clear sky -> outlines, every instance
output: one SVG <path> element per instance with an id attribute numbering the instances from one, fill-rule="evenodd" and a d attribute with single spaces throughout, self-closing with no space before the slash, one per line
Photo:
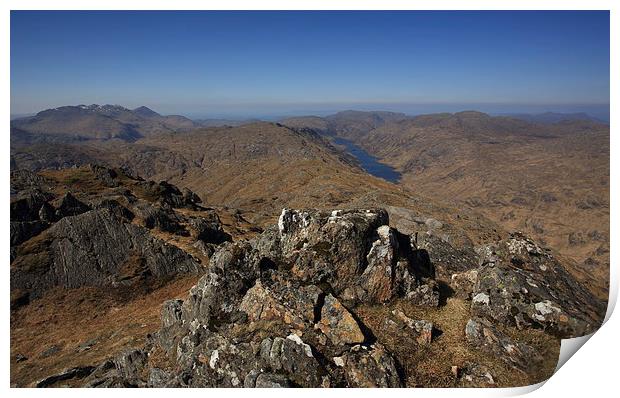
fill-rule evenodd
<path id="1" fill-rule="evenodd" d="M 394 110 L 412 113 L 477 109 L 489 112 L 532 111 L 609 111 L 609 13 L 605 11 L 501 12 L 197 12 L 70 12 L 60 11 L 42 12 L 12 11 L 11 16 L 11 114 L 20 114 L 63 105 L 114 103 L 130 107 L 146 105 L 162 113 L 179 113 L 196 117 L 285 115 L 328 112 L 352 108 Z"/>

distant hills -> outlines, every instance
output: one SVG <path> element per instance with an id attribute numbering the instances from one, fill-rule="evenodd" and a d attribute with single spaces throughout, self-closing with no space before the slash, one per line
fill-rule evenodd
<path id="1" fill-rule="evenodd" d="M 507 113 L 500 115 L 519 119 L 534 123 L 542 123 L 549 124 L 574 121 L 590 121 L 609 124 L 603 120 L 594 117 L 584 112 L 570 113 L 544 112 L 546 113 L 531 114 L 525 113 Z"/>
<path id="2" fill-rule="evenodd" d="M 176 115 L 164 116 L 144 106 L 131 110 L 118 105 L 94 105 L 65 106 L 42 111 L 33 116 L 12 120 L 11 126 L 20 131 L 33 134 L 47 134 L 86 139 L 111 139 L 116 138 L 128 141 L 133 141 L 139 138 L 163 132 L 169 132 L 180 131 L 199 127 L 199 125 L 186 117 Z"/>

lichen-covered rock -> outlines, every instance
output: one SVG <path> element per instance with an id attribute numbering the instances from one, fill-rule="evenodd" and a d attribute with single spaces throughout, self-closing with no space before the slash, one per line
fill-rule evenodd
<path id="1" fill-rule="evenodd" d="M 268 338 L 262 341 L 260 345 L 260 356 L 271 370 L 285 372 L 288 378 L 303 387 L 319 387 L 321 383 L 325 370 L 315 358 L 311 347 L 307 344 L 298 336 L 294 334 L 291 334 L 285 338 L 277 337 L 272 339 Z"/>
<path id="2" fill-rule="evenodd" d="M 280 374 L 268 373 L 262 373 L 257 376 L 254 387 L 259 388 L 288 388 L 293 386 L 290 380 L 285 376 Z"/>
<path id="3" fill-rule="evenodd" d="M 491 354 L 495 355 L 516 368 L 525 371 L 530 370 L 537 367 L 543 359 L 540 353 L 536 350 L 528 345 L 521 343 L 515 341 L 500 331 L 491 323 L 487 320 L 483 319 L 470 319 L 467 324 L 465 330 L 465 336 L 467 341 L 475 347 Z"/>
<path id="4" fill-rule="evenodd" d="M 321 310 L 321 319 L 317 326 L 335 345 L 348 344 L 357 344 L 363 342 L 365 338 L 357 322 L 346 308 L 334 297 L 330 293 L 325 297 L 323 306 Z"/>
<path id="5" fill-rule="evenodd" d="M 478 279 L 478 269 L 471 269 L 473 270 L 466 271 L 459 273 L 452 274 L 450 282 L 451 286 L 455 292 L 455 296 L 464 299 L 470 299 L 476 283 Z"/>
<path id="6" fill-rule="evenodd" d="M 456 377 L 459 381 L 459 384 L 464 387 L 485 388 L 492 387 L 496 384 L 494 379 L 488 368 L 486 366 L 470 362 L 466 362 L 462 367 L 454 366 L 453 369 Z"/>
<path id="7" fill-rule="evenodd" d="M 254 286 L 248 290 L 240 304 L 239 309 L 248 315 L 248 321 L 252 322 L 261 321 L 279 321 L 292 327 L 302 328 L 307 327 L 315 321 L 315 307 L 319 304 L 319 299 L 323 294 L 319 288 L 313 285 L 303 286 L 296 286 L 291 283 L 274 282 L 268 286 L 264 286 L 260 280 L 257 280 Z"/>
<path id="8" fill-rule="evenodd" d="M 400 250 L 396 233 L 388 225 L 388 216 L 386 210 L 337 210 L 330 212 L 291 210 L 284 209 L 278 221 L 280 259 L 276 262 L 292 264 L 291 273 L 304 282 L 317 284 L 328 283 L 336 295 L 351 304 L 362 302 L 373 303 L 384 302 L 396 296 L 405 294 L 413 287 L 417 286 L 414 265 L 407 256 L 411 250 L 407 246 Z"/>
<path id="9" fill-rule="evenodd" d="M 415 304 L 420 306 L 435 307 L 439 306 L 440 297 L 438 284 L 432 280 L 427 280 L 427 282 L 418 286 L 414 289 L 410 290 L 405 296 L 407 300 Z"/>
<path id="10" fill-rule="evenodd" d="M 353 347 L 340 358 L 339 361 L 344 369 L 347 382 L 349 387 L 402 387 L 402 383 L 398 374 L 394 360 L 381 344 L 375 343 L 371 347 L 359 345 Z"/>
<path id="11" fill-rule="evenodd" d="M 404 323 L 412 332 L 416 334 L 416 340 L 419 344 L 426 345 L 430 344 L 432 340 L 433 328 L 433 323 L 425 320 L 415 320 L 409 317 L 400 310 L 395 310 L 391 312 L 398 319 Z"/>
<path id="12" fill-rule="evenodd" d="M 250 262 L 251 246 L 246 242 L 237 242 L 235 243 L 226 243 L 210 258 L 209 271 L 190 290 L 188 299 L 183 303 L 183 319 L 190 323 L 205 325 L 229 321 L 244 312 L 238 309 L 244 295 L 254 283 L 258 275 L 257 265 Z"/>
<path id="13" fill-rule="evenodd" d="M 182 308 L 183 300 L 177 299 L 172 300 L 168 300 L 163 303 L 160 317 L 162 329 L 163 328 L 169 327 L 177 323 L 182 321 Z"/>
<path id="14" fill-rule="evenodd" d="M 519 328 L 540 327 L 563 338 L 575 337 L 590 333 L 598 327 L 601 321 L 604 307 L 591 293 L 572 277 L 552 255 L 529 239 L 519 234 L 513 234 L 509 239 L 503 242 L 491 251 L 494 261 L 484 261 L 484 265 L 478 270 L 477 281 L 472 293 L 472 314 L 497 322 L 514 325 Z"/>

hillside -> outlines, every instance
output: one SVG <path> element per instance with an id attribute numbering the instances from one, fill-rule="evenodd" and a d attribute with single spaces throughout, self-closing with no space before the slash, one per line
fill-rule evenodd
<path id="1" fill-rule="evenodd" d="M 549 377 L 556 364 L 560 338 L 587 334 L 599 325 L 604 305 L 568 274 L 550 252 L 523 236 L 492 229 L 492 225 L 452 209 L 436 207 L 408 194 L 398 196 L 408 198 L 407 208 L 332 210 L 282 210 L 276 222 L 263 228 L 246 221 L 243 210 L 213 206 L 189 190 L 129 176 L 118 170 L 91 165 L 79 168 L 12 173 L 11 230 L 11 382 L 13 386 L 160 387 L 255 387 L 284 386 L 329 387 L 504 386 L 532 384 Z M 393 201 L 398 192 L 392 184 L 371 184 L 378 191 L 355 199 L 365 204 L 377 200 Z M 490 291 L 492 279 L 511 280 L 505 296 Z M 442 221 L 419 214 L 414 208 L 443 212 Z M 481 336 L 492 334 L 497 340 L 481 341 Z"/>
<path id="2" fill-rule="evenodd" d="M 589 280 L 603 298 L 607 295 L 609 260 L 609 127 L 595 122 L 580 120 L 549 124 L 536 124 L 508 117 L 494 117 L 478 112 L 462 112 L 457 114 L 424 115 L 395 122 L 388 122 L 357 135 L 351 135 L 349 129 L 328 131 L 328 133 L 351 140 L 403 174 L 401 185 L 420 191 L 436 200 L 459 207 L 465 206 L 476 210 L 510 230 L 522 230 L 579 264 L 576 270 Z"/>

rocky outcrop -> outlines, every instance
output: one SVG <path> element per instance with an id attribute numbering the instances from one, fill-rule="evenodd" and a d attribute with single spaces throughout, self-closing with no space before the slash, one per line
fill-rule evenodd
<path id="1" fill-rule="evenodd" d="M 186 208 L 195 209 L 199 208 L 199 204 L 202 202 L 198 195 L 186 188 L 185 187 L 182 191 L 175 186 L 164 181 L 157 183 L 150 181 L 139 181 L 135 184 L 142 189 L 147 197 L 153 201 L 157 201 L 175 208 Z"/>
<path id="2" fill-rule="evenodd" d="M 322 331 L 335 345 L 348 344 L 355 344 L 364 342 L 365 337 L 356 321 L 348 310 L 342 306 L 340 302 L 330 294 L 325 297 L 321 312 L 321 319 L 317 324 L 318 329 Z"/>
<path id="3" fill-rule="evenodd" d="M 442 334 L 441 327 L 423 317 L 409 316 L 400 308 L 415 306 L 422 311 L 430 311 L 446 298 L 435 275 L 434 255 L 419 246 L 423 243 L 390 227 L 387 213 L 382 210 L 337 210 L 332 212 L 284 209 L 276 227 L 268 228 L 254 239 L 222 243 L 210 257 L 206 270 L 184 300 L 167 300 L 161 309 L 161 328 L 147 338 L 147 343 L 99 365 L 84 380 L 85 386 L 200 387 L 402 387 L 410 382 L 394 339 L 406 338 L 408 352 L 425 353 Z M 462 330 L 462 344 L 503 361 L 521 373 L 533 372 L 543 360 L 538 350 L 514 337 L 515 328 L 541 327 L 550 332 L 564 336 L 587 330 L 586 311 L 572 307 L 590 299 L 552 256 L 526 238 L 516 234 L 508 240 L 476 251 L 472 249 L 441 272 L 453 272 L 450 281 L 458 298 L 471 301 L 471 319 L 456 330 Z M 77 276 L 77 256 L 90 270 L 94 252 L 109 252 L 102 241 L 115 247 L 115 256 L 138 252 L 151 273 L 193 271 L 191 259 L 173 251 L 161 258 L 166 249 L 143 228 L 127 223 L 125 219 L 104 208 L 63 219 L 43 233 L 52 274 L 64 269 Z M 487 368 L 470 362 L 453 369 L 454 383 L 471 386 L 493 385 L 495 380 Z M 96 264 L 108 273 L 90 271 L 78 279 L 65 275 L 63 281 L 108 281 L 119 272 L 112 266 L 123 261 L 104 253 Z M 382 313 L 383 320 L 365 326 L 364 311 L 368 309 Z M 197 238 L 202 227 L 188 223 L 191 235 Z M 85 224 L 100 227 L 86 235 Z M 374 335 L 378 330 L 390 336 Z M 531 283 L 544 288 L 534 290 Z"/>
<path id="4" fill-rule="evenodd" d="M 532 327 L 541 328 L 562 338 L 567 338 L 584 335 L 592 332 L 599 326 L 604 305 L 570 275 L 548 250 L 542 248 L 526 237 L 520 234 L 513 234 L 509 239 L 482 249 L 483 265 L 477 272 L 477 280 L 472 292 L 472 314 L 492 321 L 515 326 L 520 329 Z"/>
<path id="5" fill-rule="evenodd" d="M 193 217 L 189 218 L 188 222 L 190 233 L 195 239 L 208 243 L 218 244 L 232 240 L 230 235 L 225 232 L 219 217 L 215 211 L 206 211 L 199 217 Z"/>
<path id="6" fill-rule="evenodd" d="M 396 367 L 395 361 L 382 345 L 375 344 L 369 347 L 358 345 L 351 348 L 349 352 L 345 353 L 338 361 L 344 369 L 348 387 L 402 387 L 402 383 Z"/>
<path id="7" fill-rule="evenodd" d="M 538 366 L 543 359 L 539 352 L 530 346 L 515 341 L 502 332 L 487 320 L 479 319 L 470 319 L 465 328 L 465 335 L 468 342 L 477 348 L 500 358 L 509 364 L 520 370 L 525 371 L 529 370 Z"/>
<path id="8" fill-rule="evenodd" d="M 384 303 L 399 297 L 407 300 L 407 293 L 421 286 L 426 278 L 417 275 L 407 250 L 401 247 L 399 232 L 387 226 L 387 212 L 380 210 L 342 211 L 333 213 L 287 211 L 281 216 L 278 229 L 269 229 L 253 241 L 226 242 L 211 256 L 207 272 L 190 291 L 187 300 L 166 301 L 161 312 L 161 328 L 142 351 L 148 353 L 146 363 L 128 361 L 135 365 L 119 367 L 119 357 L 112 361 L 118 365 L 107 378 L 138 386 L 287 387 L 297 386 L 308 387 L 355 386 L 397 387 L 403 385 L 395 360 L 387 349 L 370 334 L 355 314 L 355 303 Z M 432 324 L 407 318 L 404 314 L 399 314 L 411 333 L 419 333 L 420 344 L 431 343 Z M 162 352 L 171 366 L 164 368 L 151 364 L 148 358 L 155 351 Z"/>
<path id="9" fill-rule="evenodd" d="M 11 268 L 11 289 L 19 289 L 28 291 L 32 297 L 38 297 L 46 290 L 55 286 L 74 288 L 82 286 L 112 286 L 131 283 L 136 278 L 152 276 L 161 276 L 200 271 L 200 265 L 187 254 L 179 249 L 151 236 L 145 229 L 126 222 L 107 209 L 97 209 L 75 216 L 65 217 L 37 237 L 37 241 L 19 247 Z"/>
<path id="10" fill-rule="evenodd" d="M 61 198 L 58 206 L 55 211 L 57 220 L 58 219 L 69 216 L 73 216 L 81 214 L 91 210 L 90 206 L 84 203 L 79 200 L 69 192 Z"/>
<path id="11" fill-rule="evenodd" d="M 389 227 L 388 213 L 384 210 L 364 210 L 350 211 L 336 210 L 330 213 L 315 211 L 301 211 L 284 209 L 278 222 L 281 257 L 275 262 L 287 263 L 295 277 L 306 283 L 328 284 L 335 294 L 347 303 L 352 304 L 363 302 L 370 303 L 386 302 L 394 297 L 406 295 L 418 286 L 425 275 L 425 271 L 411 254 L 411 249 L 407 238 L 402 246 L 397 231 Z"/>

